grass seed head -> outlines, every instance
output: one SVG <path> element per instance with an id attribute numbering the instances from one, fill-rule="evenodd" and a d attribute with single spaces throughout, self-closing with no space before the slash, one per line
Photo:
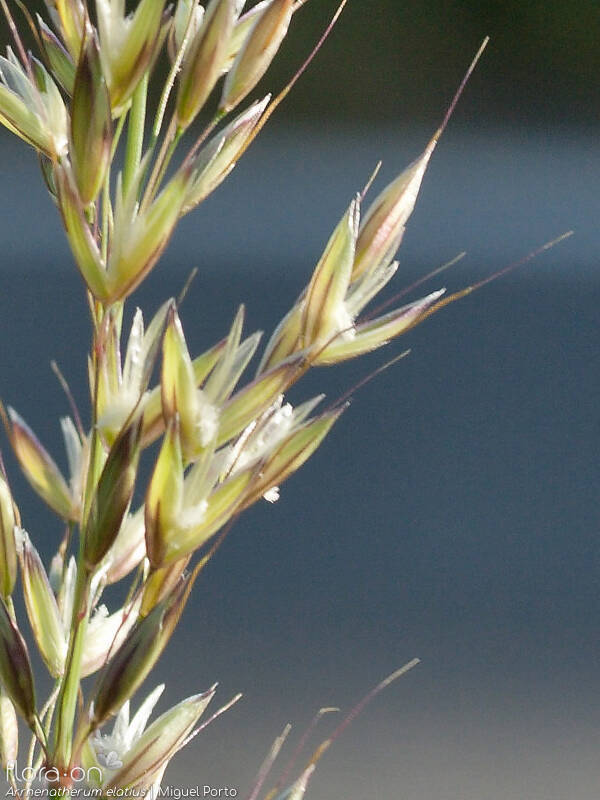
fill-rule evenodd
<path id="1" fill-rule="evenodd" d="M 229 44 L 237 16 L 235 0 L 211 0 L 206 9 L 202 25 L 185 55 L 181 77 L 179 83 L 176 107 L 177 122 L 180 129 L 186 129 L 202 109 L 221 75 L 229 52 Z"/>
<path id="2" fill-rule="evenodd" d="M 46 57 L 51 68 L 52 73 L 59 83 L 69 96 L 72 96 L 74 87 L 76 70 L 76 63 L 71 54 L 59 38 L 48 26 L 38 14 L 37 19 L 40 37 Z"/>
<path id="3" fill-rule="evenodd" d="M 104 783 L 103 790 L 111 793 L 129 789 L 145 790 L 151 787 L 154 775 L 166 765 L 176 752 L 182 748 L 196 724 L 215 694 L 215 687 L 206 692 L 186 699 L 167 711 L 151 724 L 122 758 L 122 767 Z"/>
<path id="4" fill-rule="evenodd" d="M 25 70 L 9 48 L 6 58 L 0 56 L 0 123 L 53 161 L 66 154 L 68 146 L 68 117 L 66 108 L 58 87 L 43 65 L 32 58 L 30 72 Z"/>
<path id="5" fill-rule="evenodd" d="M 23 533 L 22 558 L 21 557 L 22 568 L 23 590 L 28 618 L 41 655 L 51 675 L 56 679 L 63 674 L 67 649 L 67 636 L 62 623 L 58 606 L 44 567 L 37 551 L 26 533 Z"/>
<path id="6" fill-rule="evenodd" d="M 387 265 L 391 262 L 401 243 L 406 223 L 412 213 L 426 168 L 438 138 L 434 137 L 421 156 L 408 167 L 382 191 L 367 211 L 361 225 L 356 246 L 356 255 L 351 281 L 356 281 L 363 273 L 371 271 L 383 263 Z"/>
<path id="7" fill-rule="evenodd" d="M 6 771 L 9 765 L 16 762 L 18 754 L 18 723 L 15 708 L 11 700 L 0 686 L 0 767 Z"/>
<path id="8" fill-rule="evenodd" d="M 100 564 L 116 540 L 130 505 L 134 490 L 140 451 L 141 418 L 138 414 L 131 423 L 127 425 L 116 439 L 109 452 L 101 474 L 98 483 L 83 530 L 83 550 L 85 563 L 89 569 L 93 569 Z"/>
<path id="9" fill-rule="evenodd" d="M 16 708 L 31 727 L 35 724 L 36 702 L 33 675 L 26 644 L 4 600 L 0 597 L 0 684 Z"/>
<path id="10" fill-rule="evenodd" d="M 7 598 L 11 595 L 16 581 L 17 571 L 17 553 L 15 535 L 16 516 L 15 512 L 16 508 L 9 488 L 2 474 L 0 472 L 0 595 Z"/>
<path id="11" fill-rule="evenodd" d="M 169 424 L 147 490 L 145 506 L 145 531 L 147 556 L 152 566 L 159 567 L 163 564 L 171 532 L 176 526 L 181 513 L 183 501 L 183 458 L 177 417 L 173 417 Z"/>
<path id="12" fill-rule="evenodd" d="M 124 0 L 96 0 L 96 8 L 100 46 L 100 54 L 104 75 L 108 84 L 113 116 L 118 116 L 125 110 L 133 94 L 144 74 L 157 56 L 163 41 L 162 32 L 165 0 L 142 0 L 132 14 L 124 15 Z"/>
<path id="13" fill-rule="evenodd" d="M 255 87 L 270 65 L 287 33 L 293 11 L 293 0 L 271 0 L 257 16 L 225 80 L 220 103 L 220 109 L 224 114 L 236 107 Z"/>
<path id="14" fill-rule="evenodd" d="M 63 519 L 76 521 L 77 517 L 77 505 L 74 501 L 69 487 L 62 474 L 54 461 L 39 441 L 33 432 L 13 408 L 9 408 L 5 422 L 13 450 L 25 476 L 36 493 Z"/>
<path id="15" fill-rule="evenodd" d="M 78 60 L 85 31 L 86 21 L 88 12 L 83 0 L 45 0 L 47 7 L 65 46 L 69 52 L 74 62 Z"/>
<path id="16" fill-rule="evenodd" d="M 103 183 L 110 160 L 112 140 L 111 110 L 108 90 L 101 66 L 99 49 L 96 36 L 91 32 L 85 39 L 81 52 L 74 82 L 71 110 L 70 141 L 70 154 L 73 170 L 82 204 L 86 206 L 95 200 Z"/>
<path id="17" fill-rule="evenodd" d="M 201 27 L 204 16 L 205 10 L 203 6 L 199 4 L 199 0 L 178 0 L 171 27 L 169 31 L 168 45 L 169 55 L 172 62 L 174 63 L 183 47 L 182 57 L 184 57 L 190 45 L 196 38 Z"/>
<path id="18" fill-rule="evenodd" d="M 238 160 L 245 151 L 245 147 L 271 99 L 269 94 L 262 100 L 254 103 L 226 126 L 197 154 L 192 165 L 192 175 L 183 208 L 183 213 L 187 213 L 198 205 L 221 184 L 234 168 Z"/>

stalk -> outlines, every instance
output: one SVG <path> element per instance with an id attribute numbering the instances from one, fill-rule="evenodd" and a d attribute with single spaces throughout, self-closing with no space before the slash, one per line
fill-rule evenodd
<path id="1" fill-rule="evenodd" d="M 127 111 L 121 115 L 118 121 L 112 144 L 110 162 L 105 177 L 102 195 L 102 225 L 101 248 L 103 260 L 106 263 L 108 255 L 108 248 L 109 236 L 112 226 L 112 207 L 110 195 L 111 172 L 111 168 L 125 123 L 127 116 Z"/>
<path id="2" fill-rule="evenodd" d="M 193 12 L 193 8 L 191 8 L 184 36 L 178 52 L 170 70 L 163 88 L 152 128 L 152 134 L 151 145 L 153 148 L 159 137 L 168 101 L 177 75 L 180 70 L 184 54 L 188 44 L 194 16 Z"/>
<path id="3" fill-rule="evenodd" d="M 57 702 L 57 710 L 52 763 L 63 769 L 69 766 L 71 757 L 71 747 L 74 723 L 80 679 L 84 644 L 89 615 L 88 602 L 91 575 L 83 568 L 82 548 L 80 548 L 79 566 L 74 600 L 71 633 L 65 666 L 64 676 Z"/>
<path id="4" fill-rule="evenodd" d="M 77 568 L 77 577 L 75 589 L 69 641 L 64 673 L 56 705 L 56 724 L 54 732 L 52 763 L 63 770 L 70 765 L 74 724 L 81 673 L 84 646 L 89 617 L 89 601 L 92 574 L 86 567 L 84 557 L 84 545 L 85 527 L 91 501 L 97 481 L 99 465 L 98 459 L 99 443 L 97 427 L 98 377 L 98 360 L 95 356 L 93 395 L 93 413 L 89 463 L 84 496 Z M 96 353 L 97 341 L 94 335 L 93 357 Z"/>
<path id="5" fill-rule="evenodd" d="M 58 696 L 60 685 L 57 683 L 40 712 L 39 715 L 40 722 L 43 722 L 43 731 L 46 742 L 49 737 L 54 709 Z M 33 777 L 37 772 L 43 761 L 43 750 L 40 754 L 34 764 L 35 749 L 38 742 L 38 737 L 35 733 L 31 738 L 26 765 L 31 772 L 30 778 L 25 782 L 24 793 L 26 796 L 33 781 Z"/>
<path id="6" fill-rule="evenodd" d="M 123 177 L 123 183 L 124 193 L 127 194 L 141 161 L 145 126 L 149 75 L 147 71 L 143 78 L 133 94 L 131 110 L 130 111 Z"/>
<path id="7" fill-rule="evenodd" d="M 142 210 L 146 209 L 154 197 L 157 189 L 166 171 L 181 137 L 183 134 L 183 130 L 177 126 L 175 118 L 173 118 L 168 128 L 166 133 L 147 185 L 145 193 L 141 205 Z"/>
<path id="8" fill-rule="evenodd" d="M 106 263 L 108 252 L 108 245 L 110 221 L 112 217 L 110 194 L 110 169 L 108 169 L 106 175 L 103 188 L 102 201 L 102 223 L 101 246 L 102 257 L 104 262 Z"/>

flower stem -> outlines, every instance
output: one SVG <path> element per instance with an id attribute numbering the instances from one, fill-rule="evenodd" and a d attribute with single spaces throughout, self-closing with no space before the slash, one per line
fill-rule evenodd
<path id="1" fill-rule="evenodd" d="M 44 755 L 43 750 L 34 765 L 35 748 L 39 741 L 38 737 L 35 733 L 31 738 L 26 765 L 30 776 L 26 781 L 23 795 L 27 796 L 35 775 L 43 762 Z M 56 703 L 60 686 L 58 681 L 39 714 L 40 722 L 44 722 L 44 734 L 46 742 L 48 741 L 51 725 L 54 708 Z"/>
<path id="2" fill-rule="evenodd" d="M 141 210 L 145 209 L 151 203 L 162 180 L 181 137 L 183 133 L 182 129 L 178 127 L 175 118 L 173 118 L 168 128 L 145 191 L 144 197 L 141 203 Z"/>
<path id="3" fill-rule="evenodd" d="M 80 557 L 73 607 L 73 613 L 68 651 L 65 666 L 64 678 L 61 687 L 57 703 L 57 714 L 52 762 L 62 768 L 69 766 L 71 757 L 71 744 L 81 672 L 82 659 L 89 614 L 88 601 L 90 586 L 90 574 L 86 571 Z"/>
<path id="4" fill-rule="evenodd" d="M 154 144 L 159 137 L 168 101 L 177 75 L 180 69 L 187 46 L 189 42 L 194 19 L 194 7 L 191 5 L 184 36 L 162 91 L 152 130 L 152 140 Z"/>
<path id="5" fill-rule="evenodd" d="M 94 366 L 94 373 L 92 391 L 92 409 L 93 415 L 89 462 L 83 502 L 76 581 L 70 630 L 70 635 L 64 671 L 56 706 L 56 720 L 53 743 L 52 764 L 62 769 L 69 767 L 72 755 L 72 741 L 86 631 L 88 626 L 92 572 L 86 566 L 84 556 L 84 542 L 86 523 L 99 472 L 99 447 L 97 425 L 98 403 L 98 377 L 97 339 L 95 333 L 92 351 Z"/>
<path id="6" fill-rule="evenodd" d="M 146 113 L 149 74 L 147 71 L 133 94 L 131 110 L 129 116 L 129 120 L 123 177 L 123 192 L 127 195 L 140 164 L 142 155 Z"/>

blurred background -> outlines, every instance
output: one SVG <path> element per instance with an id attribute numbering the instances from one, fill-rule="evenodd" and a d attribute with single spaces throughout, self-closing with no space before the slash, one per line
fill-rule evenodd
<path id="1" fill-rule="evenodd" d="M 246 697 L 175 759 L 168 783 L 246 789 L 274 737 L 291 720 L 296 738 L 320 706 L 349 708 L 379 679 L 416 655 L 423 663 L 378 698 L 326 755 L 311 784 L 314 800 L 379 798 L 418 800 L 596 800 L 600 791 L 600 612 L 598 510 L 600 232 L 598 226 L 600 171 L 600 8 L 595 2 L 517 2 L 350 0 L 333 34 L 295 90 L 228 180 L 198 211 L 184 219 L 160 265 L 135 299 L 149 316 L 166 296 L 178 293 L 192 267 L 200 270 L 181 311 L 191 350 L 199 352 L 224 334 L 240 302 L 247 305 L 248 330 L 271 331 L 305 284 L 334 226 L 379 159 L 384 163 L 372 196 L 423 150 L 485 34 L 491 42 L 432 160 L 399 255 L 401 265 L 393 292 L 466 249 L 468 257 L 422 292 L 444 285 L 453 291 L 493 273 L 570 228 L 576 235 L 509 276 L 449 308 L 387 349 L 343 368 L 311 374 L 295 398 L 326 391 L 331 401 L 406 346 L 412 354 L 361 390 L 314 459 L 283 487 L 279 503 L 254 507 L 239 521 L 196 587 L 182 625 L 155 676 L 169 684 L 162 708 L 219 680 L 221 701 L 242 690 Z M 31 151 L 2 132 L 0 215 L 0 396 L 19 410 L 63 465 L 58 418 L 69 410 L 48 364 L 55 357 L 85 407 L 84 352 L 88 337 L 83 291 Z M 310 50 L 335 8 L 335 1 L 310 0 L 293 21 L 287 45 L 264 82 L 265 91 L 282 86 Z M 2 447 L 27 528 L 46 556 L 52 552 L 59 531 L 19 475 L 4 438 Z M 334 722 L 322 721 L 323 736 Z"/>

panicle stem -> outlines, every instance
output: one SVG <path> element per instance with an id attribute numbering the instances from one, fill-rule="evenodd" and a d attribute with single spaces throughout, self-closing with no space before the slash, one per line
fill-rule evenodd
<path id="1" fill-rule="evenodd" d="M 129 123 L 123 175 L 123 187 L 124 195 L 128 194 L 132 181 L 138 170 L 141 160 L 145 128 L 147 99 L 149 80 L 149 72 L 147 71 L 134 92 L 131 109 L 129 115 Z"/>
<path id="2" fill-rule="evenodd" d="M 194 5 L 190 5 L 190 12 L 183 38 L 162 91 L 152 129 L 152 134 L 151 147 L 153 148 L 160 134 L 167 105 L 175 80 L 180 69 L 189 40 L 194 20 Z"/>
<path id="3" fill-rule="evenodd" d="M 85 637 L 89 616 L 89 607 L 90 577 L 83 565 L 83 559 L 80 555 L 73 605 L 73 611 L 69 642 L 63 678 L 57 702 L 57 716 L 52 760 L 54 764 L 62 768 L 69 767 L 71 759 L 71 747 L 79 687 Z"/>
<path id="4" fill-rule="evenodd" d="M 180 139 L 183 133 L 182 129 L 178 127 L 175 117 L 173 117 L 166 133 L 158 154 L 145 191 L 143 199 L 140 206 L 142 211 L 146 209 L 154 197 L 162 179 L 166 171 Z"/>

